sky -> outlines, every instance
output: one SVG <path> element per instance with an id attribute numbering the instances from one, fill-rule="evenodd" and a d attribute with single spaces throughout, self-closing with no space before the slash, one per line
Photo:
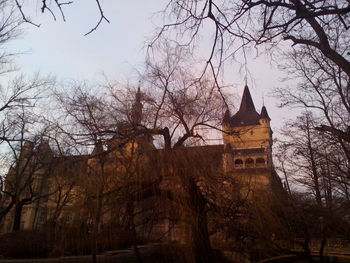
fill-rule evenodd
<path id="1" fill-rule="evenodd" d="M 20 67 L 22 72 L 29 75 L 39 72 L 43 75 L 48 74 L 54 76 L 59 80 L 81 80 L 93 82 L 103 81 L 105 75 L 109 79 L 124 82 L 137 76 L 137 72 L 141 71 L 146 52 L 145 46 L 147 41 L 157 32 L 156 28 L 162 24 L 161 16 L 157 13 L 164 9 L 166 4 L 165 0 L 101 1 L 104 12 L 110 23 L 103 22 L 96 31 L 87 36 L 83 35 L 94 27 L 100 17 L 94 0 L 85 0 L 76 2 L 64 10 L 67 22 L 63 22 L 56 9 L 56 22 L 49 13 L 42 14 L 37 6 L 28 5 L 23 7 L 24 11 L 29 14 L 34 22 L 40 24 L 40 28 L 27 24 L 23 28 L 23 35 L 18 39 L 13 41 L 10 48 L 14 51 L 23 52 L 17 59 L 17 63 Z M 291 115 L 289 110 L 276 108 L 278 101 L 268 95 L 272 92 L 272 88 L 285 84 L 280 80 L 283 76 L 265 57 L 255 58 L 250 57 L 248 64 L 250 73 L 248 83 L 257 111 L 261 109 L 264 96 L 264 101 L 272 120 L 271 125 L 274 130 L 278 130 L 286 119 Z M 233 93 L 241 95 L 245 84 L 244 77 L 238 66 L 233 63 L 225 68 L 223 80 L 224 84 L 233 84 Z M 42 1 L 37 1 L 38 6 Z"/>

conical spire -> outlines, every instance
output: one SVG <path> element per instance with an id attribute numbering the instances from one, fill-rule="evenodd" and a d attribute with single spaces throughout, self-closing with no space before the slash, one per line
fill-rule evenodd
<path id="1" fill-rule="evenodd" d="M 271 120 L 267 112 L 267 110 L 265 106 L 263 106 L 261 110 L 260 118 L 265 118 L 269 120 Z"/>
<path id="2" fill-rule="evenodd" d="M 44 160 L 49 160 L 52 156 L 53 158 L 53 152 L 51 148 L 50 149 L 49 141 L 47 140 L 42 140 L 39 145 L 37 150 L 38 154 L 39 157 Z"/>
<path id="3" fill-rule="evenodd" d="M 224 124 L 225 123 L 229 123 L 231 116 L 229 109 L 228 108 L 225 112 L 225 114 L 224 114 L 222 123 Z"/>
<path id="4" fill-rule="evenodd" d="M 141 91 L 139 86 L 138 89 L 135 95 L 135 101 L 132 108 L 131 119 L 133 125 L 138 125 L 141 123 L 142 115 L 142 110 L 143 106 L 141 102 L 142 96 Z"/>
<path id="5" fill-rule="evenodd" d="M 104 152 L 103 148 L 103 144 L 102 144 L 101 140 L 98 140 L 95 144 L 95 146 L 92 152 L 93 157 L 94 155 L 98 155 Z"/>
<path id="6" fill-rule="evenodd" d="M 48 140 L 42 140 L 39 145 L 38 147 L 38 151 L 45 154 L 52 154 L 52 151 L 49 144 Z"/>
<path id="7" fill-rule="evenodd" d="M 248 87 L 247 84 L 244 89 L 244 90 L 243 94 L 239 111 L 242 112 L 256 112 L 254 104 Z"/>
<path id="8" fill-rule="evenodd" d="M 139 86 L 136 93 L 135 98 L 135 103 L 141 103 L 141 93 L 140 86 Z"/>
<path id="9" fill-rule="evenodd" d="M 231 127 L 242 126 L 258 125 L 259 123 L 260 116 L 256 111 L 250 92 L 248 86 L 246 85 L 244 89 L 240 107 L 238 112 L 230 118 L 230 119 L 229 123 Z"/>

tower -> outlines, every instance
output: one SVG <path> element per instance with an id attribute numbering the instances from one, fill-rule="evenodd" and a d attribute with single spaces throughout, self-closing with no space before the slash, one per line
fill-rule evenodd
<path id="1" fill-rule="evenodd" d="M 142 120 L 142 112 L 143 106 L 141 100 L 142 100 L 142 96 L 141 91 L 139 86 L 138 89 L 135 95 L 135 99 L 134 103 L 132 107 L 131 114 L 131 124 L 135 126 L 140 125 Z"/>
<path id="2" fill-rule="evenodd" d="M 152 135 L 146 132 L 146 128 L 143 125 L 143 121 L 145 117 L 143 110 L 144 94 L 139 86 L 134 96 L 135 96 L 131 105 L 129 112 L 127 121 L 123 121 L 118 124 L 116 135 L 108 142 L 108 149 L 114 151 L 114 150 L 127 152 L 131 154 L 137 151 L 146 151 L 155 149 L 153 143 L 153 139 Z"/>
<path id="3" fill-rule="evenodd" d="M 223 138 L 225 149 L 224 158 L 225 170 L 240 179 L 254 184 L 254 189 L 258 186 L 266 186 L 271 184 L 271 180 L 276 174 L 273 167 L 272 156 L 272 131 L 270 127 L 270 118 L 264 105 L 262 108 L 260 114 L 256 111 L 248 86 L 245 86 L 239 109 L 232 117 L 228 109 L 225 113 L 222 124 Z"/>

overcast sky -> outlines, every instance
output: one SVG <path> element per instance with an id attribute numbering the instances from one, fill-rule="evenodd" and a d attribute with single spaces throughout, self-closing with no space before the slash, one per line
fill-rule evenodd
<path id="1" fill-rule="evenodd" d="M 49 13 L 42 15 L 39 10 L 30 5 L 25 9 L 35 22 L 41 24 L 40 29 L 28 24 L 24 26 L 23 34 L 21 38 L 12 42 L 11 49 L 24 52 L 17 61 L 23 73 L 30 74 L 39 71 L 43 74 L 49 74 L 56 76 L 58 80 L 87 80 L 92 82 L 102 80 L 102 72 L 110 79 L 123 82 L 136 76 L 137 70 L 141 70 L 145 56 L 145 41 L 153 36 L 157 26 L 161 25 L 162 21 L 156 13 L 165 8 L 166 1 L 157 0 L 113 1 L 102 1 L 106 17 L 110 20 L 110 24 L 103 22 L 99 28 L 88 36 L 84 36 L 95 24 L 100 17 L 94 0 L 84 0 L 76 3 L 65 9 L 67 22 L 63 22 L 57 11 L 57 21 L 54 21 Z M 276 108 L 277 100 L 267 96 L 273 87 L 286 84 L 279 82 L 282 76 L 277 70 L 272 68 L 268 60 L 264 58 L 255 59 L 253 58 L 249 60 L 248 66 L 251 74 L 248 82 L 257 110 L 261 110 L 262 102 L 262 96 L 265 95 L 265 104 L 272 119 L 272 127 L 276 130 L 281 126 L 283 121 L 288 115 L 288 111 Z M 244 73 L 239 71 L 239 67 L 233 64 L 225 70 L 224 82 L 235 86 L 235 91 L 240 97 L 244 86 Z M 41 1 L 37 1 L 39 6 Z"/>

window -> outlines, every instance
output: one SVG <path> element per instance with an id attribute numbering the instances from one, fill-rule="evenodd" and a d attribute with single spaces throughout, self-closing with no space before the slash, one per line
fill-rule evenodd
<path id="1" fill-rule="evenodd" d="M 249 158 L 245 160 L 245 166 L 246 168 L 250 168 L 254 167 L 254 160 L 251 158 Z"/>
<path id="2" fill-rule="evenodd" d="M 236 159 L 234 163 L 235 163 L 235 168 L 243 168 L 243 160 L 239 159 Z"/>

